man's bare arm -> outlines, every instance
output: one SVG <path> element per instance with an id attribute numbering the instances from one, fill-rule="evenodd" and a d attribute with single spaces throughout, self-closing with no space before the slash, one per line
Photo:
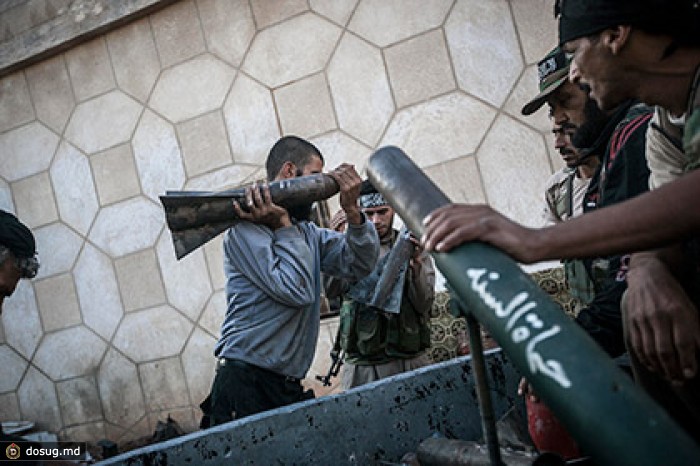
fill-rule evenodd
<path id="1" fill-rule="evenodd" d="M 438 209 L 424 219 L 425 230 L 422 241 L 427 250 L 445 252 L 466 241 L 480 241 L 488 243 L 503 250 L 517 260 L 524 263 L 532 263 L 545 260 L 602 256 L 632 252 L 665 245 L 692 236 L 700 231 L 700 209 L 695 207 L 700 197 L 700 171 L 694 171 L 673 182 L 653 191 L 616 205 L 599 210 L 556 225 L 540 229 L 526 228 L 506 218 L 489 207 L 453 204 Z"/>

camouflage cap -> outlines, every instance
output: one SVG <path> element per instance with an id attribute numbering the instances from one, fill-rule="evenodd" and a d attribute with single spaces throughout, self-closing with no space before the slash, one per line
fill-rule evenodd
<path id="1" fill-rule="evenodd" d="M 548 97 L 568 79 L 569 70 L 571 59 L 558 46 L 538 63 L 539 93 L 523 107 L 521 111 L 523 115 L 530 115 L 539 109 L 546 101 Z"/>

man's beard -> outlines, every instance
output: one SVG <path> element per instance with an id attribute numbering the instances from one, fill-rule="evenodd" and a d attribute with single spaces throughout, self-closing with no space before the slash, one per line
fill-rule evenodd
<path id="1" fill-rule="evenodd" d="M 610 118 L 606 113 L 601 110 L 593 99 L 587 98 L 584 110 L 584 116 L 585 120 L 573 135 L 571 140 L 573 145 L 579 149 L 585 149 L 594 145 L 602 133 Z"/>
<path id="2" fill-rule="evenodd" d="M 290 216 L 297 221 L 310 221 L 312 211 L 313 203 L 309 204 L 296 206 L 287 208 L 287 210 Z"/>

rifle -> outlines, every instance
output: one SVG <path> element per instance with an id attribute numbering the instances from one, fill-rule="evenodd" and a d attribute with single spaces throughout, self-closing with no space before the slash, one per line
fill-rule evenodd
<path id="1" fill-rule="evenodd" d="M 322 382 L 323 386 L 331 386 L 330 378 L 337 376 L 341 367 L 343 363 L 344 357 L 344 350 L 334 347 L 330 354 L 332 363 L 326 375 L 324 376 L 316 375 L 316 379 Z"/>
<path id="2" fill-rule="evenodd" d="M 237 200 L 244 211 L 249 210 L 245 203 L 245 186 L 220 192 L 198 191 L 168 191 L 160 199 L 165 211 L 167 225 L 171 232 L 176 256 L 179 260 L 232 226 L 239 220 L 233 208 L 233 201 Z M 323 173 L 269 182 L 271 198 L 274 203 L 286 208 L 304 205 L 330 198 L 340 190 L 338 184 L 330 175 Z"/>

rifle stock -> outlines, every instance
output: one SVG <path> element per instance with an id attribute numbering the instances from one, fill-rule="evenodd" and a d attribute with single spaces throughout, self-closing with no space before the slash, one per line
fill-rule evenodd
<path id="1" fill-rule="evenodd" d="M 233 207 L 233 200 L 241 201 L 245 199 L 245 187 L 219 192 L 195 191 L 169 191 L 160 197 L 166 216 L 166 222 L 171 232 L 176 255 L 178 260 L 217 236 L 235 224 L 238 218 Z M 270 193 L 273 202 L 286 208 L 303 205 L 330 198 L 339 191 L 338 183 L 329 175 L 323 173 L 270 182 Z M 241 202 L 241 206 L 245 211 L 248 207 Z"/>

